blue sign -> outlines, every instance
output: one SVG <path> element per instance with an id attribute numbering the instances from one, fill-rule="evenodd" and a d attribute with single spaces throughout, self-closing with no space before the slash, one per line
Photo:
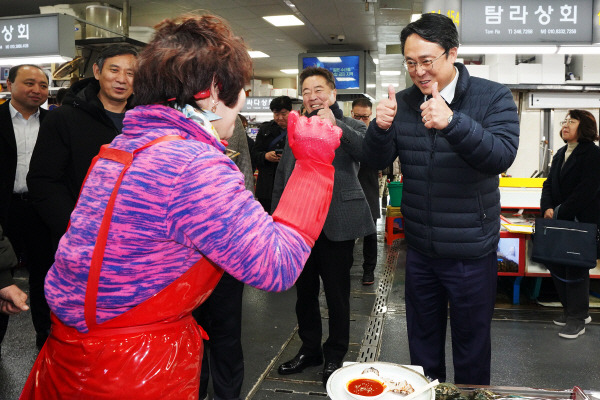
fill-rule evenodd
<path id="1" fill-rule="evenodd" d="M 336 89 L 360 89 L 360 58 L 358 55 L 342 56 L 328 56 L 324 54 L 323 56 L 315 57 L 307 57 L 303 58 L 303 68 L 312 67 L 312 66 L 325 68 L 332 72 L 335 77 Z"/>

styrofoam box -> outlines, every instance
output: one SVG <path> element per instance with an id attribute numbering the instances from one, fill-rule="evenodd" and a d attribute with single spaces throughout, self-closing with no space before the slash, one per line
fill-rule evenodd
<path id="1" fill-rule="evenodd" d="M 494 65 L 490 65 L 489 76 L 491 77 L 488 79 L 504 84 L 517 84 L 518 82 L 517 65 L 500 65 L 496 64 Z"/>
<path id="2" fill-rule="evenodd" d="M 515 59 L 516 61 L 516 54 L 485 54 L 485 65 L 490 65 L 490 66 L 494 65 L 505 66 L 515 66 L 516 64 Z"/>
<path id="3" fill-rule="evenodd" d="M 518 84 L 531 84 L 542 83 L 542 64 L 528 63 L 522 63 L 517 66 L 518 78 Z"/>
<path id="4" fill-rule="evenodd" d="M 600 55 L 590 54 L 581 55 L 573 56 L 571 66 L 571 71 L 582 81 L 588 83 L 596 83 L 600 82 L 600 68 L 597 67 L 600 65 Z"/>
<path id="5" fill-rule="evenodd" d="M 471 65 L 466 65 L 466 67 L 468 71 L 470 76 L 483 78 L 485 79 L 489 79 L 490 75 L 490 66 L 488 65 L 483 65 L 469 64 Z"/>
<path id="6" fill-rule="evenodd" d="M 565 56 L 561 54 L 544 54 L 536 56 L 536 59 L 539 60 L 542 66 L 542 83 L 551 84 L 563 84 L 565 81 Z"/>

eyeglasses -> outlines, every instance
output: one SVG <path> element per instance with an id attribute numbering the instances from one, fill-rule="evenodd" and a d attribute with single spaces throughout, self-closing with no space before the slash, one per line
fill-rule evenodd
<path id="1" fill-rule="evenodd" d="M 572 125 L 580 121 L 573 119 L 566 119 L 560 122 L 561 127 L 562 126 L 568 125 Z"/>
<path id="2" fill-rule="evenodd" d="M 352 117 L 357 120 L 359 120 L 368 121 L 371 115 L 372 114 L 366 115 L 362 115 L 354 114 L 352 111 Z"/>
<path id="3" fill-rule="evenodd" d="M 403 64 L 407 71 L 412 72 L 416 71 L 417 67 L 418 66 L 422 68 L 423 70 L 428 71 L 432 69 L 433 67 L 433 63 L 439 59 L 443 56 L 447 54 L 447 51 L 443 53 L 438 57 L 432 60 L 424 60 L 421 62 L 417 62 L 410 60 L 405 60 Z"/>

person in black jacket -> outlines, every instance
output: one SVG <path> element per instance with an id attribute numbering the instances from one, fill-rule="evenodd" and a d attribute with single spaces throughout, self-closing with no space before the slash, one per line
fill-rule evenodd
<path id="1" fill-rule="evenodd" d="M 567 145 L 559 149 L 553 158 L 549 174 L 543 185 L 540 206 L 541 213 L 546 218 L 576 221 L 596 224 L 600 223 L 600 148 L 593 142 L 599 140 L 598 129 L 594 116 L 586 110 L 570 110 L 561 125 L 560 136 Z M 554 320 L 555 325 L 562 326 L 558 336 L 568 339 L 574 339 L 585 333 L 585 325 L 592 321 L 589 315 L 589 291 L 590 279 L 588 269 L 553 264 L 548 266 L 563 307 L 563 315 Z"/>
<path id="2" fill-rule="evenodd" d="M 402 166 L 403 181 L 402 210 L 407 247 L 406 256 L 406 314 L 411 364 L 423 366 L 426 375 L 444 382 L 446 378 L 446 355 L 445 346 L 448 315 L 450 319 L 454 373 L 454 383 L 489 385 L 491 368 L 491 324 L 496 297 L 498 265 L 496 252 L 500 236 L 500 217 L 499 174 L 509 168 L 516 157 L 519 139 L 519 124 L 517 107 L 509 89 L 499 83 L 471 76 L 464 64 L 456 62 L 459 43 L 457 29 L 452 20 L 444 15 L 426 13 L 402 30 L 400 39 L 406 69 L 414 85 L 396 94 L 393 87 L 388 88 L 389 98 L 380 100 L 364 141 L 364 160 L 377 169 L 390 165 L 398 156 Z"/>
<path id="3" fill-rule="evenodd" d="M 257 200 L 264 206 L 262 207 L 271 215 L 271 206 L 274 178 L 286 141 L 287 129 L 287 121 L 289 113 L 292 109 L 292 105 L 291 98 L 287 96 L 282 96 L 273 99 L 270 104 L 270 108 L 274 115 L 274 119 L 261 125 L 251 152 L 252 159 L 258 170 L 258 174 L 255 193 Z"/>
<path id="4" fill-rule="evenodd" d="M 47 337 L 50 327 L 50 311 L 45 299 L 43 286 L 45 275 L 53 257 L 50 240 L 50 234 L 33 206 L 26 180 L 32 149 L 36 142 L 41 124 L 49 113 L 40 106 L 46 102 L 48 95 L 48 78 L 43 70 L 35 65 L 17 65 L 10 69 L 8 79 L 8 89 L 11 94 L 11 99 L 0 106 L 0 222 L 6 234 L 11 240 L 16 252 L 29 272 L 29 287 L 31 299 L 31 315 L 36 333 L 36 344 L 40 347 Z M 8 315 L 0 315 L 0 344 L 8 326 Z"/>
<path id="5" fill-rule="evenodd" d="M 125 110 L 129 109 L 133 87 L 133 69 L 137 51 L 131 46 L 118 44 L 110 46 L 102 50 L 93 66 L 94 76 L 75 83 L 66 94 L 62 105 L 49 113 L 40 126 L 38 138 L 32 156 L 27 181 L 31 202 L 49 231 L 52 251 L 52 255 L 56 252 L 59 240 L 66 231 L 71 213 L 74 208 L 84 179 L 91 162 L 103 144 L 109 143 L 121 132 Z M 53 262 L 52 256 L 45 266 L 41 280 L 42 297 L 44 279 Z M 37 346 L 41 346 L 45 340 L 38 334 Z"/>
<path id="6" fill-rule="evenodd" d="M 84 179 L 91 162 L 103 144 L 110 143 L 121 131 L 125 111 L 131 108 L 133 85 L 133 70 L 137 51 L 132 46 L 119 44 L 107 47 L 101 51 L 93 67 L 94 77 L 84 79 L 74 84 L 65 96 L 62 106 L 51 112 L 40 128 L 39 137 L 33 152 L 27 180 L 34 206 L 52 232 L 54 249 L 58 247 L 58 242 L 66 230 L 71 213 L 74 208 Z"/>

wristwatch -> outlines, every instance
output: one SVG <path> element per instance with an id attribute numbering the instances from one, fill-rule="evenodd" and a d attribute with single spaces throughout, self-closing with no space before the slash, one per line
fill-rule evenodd
<path id="1" fill-rule="evenodd" d="M 448 118 L 447 120 L 448 124 L 450 124 L 453 118 L 453 112 Z"/>

